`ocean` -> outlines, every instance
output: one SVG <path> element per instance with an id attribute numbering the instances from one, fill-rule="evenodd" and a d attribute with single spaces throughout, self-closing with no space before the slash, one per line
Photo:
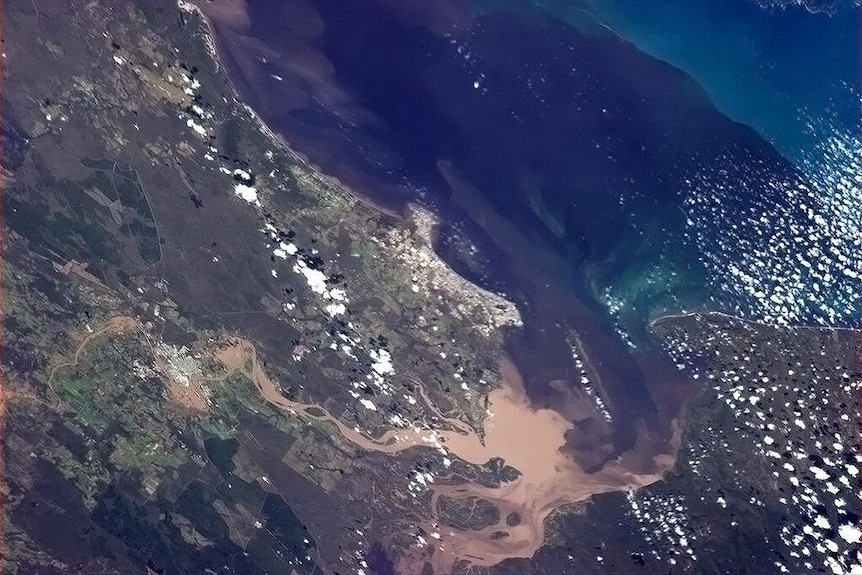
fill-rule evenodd
<path id="1" fill-rule="evenodd" d="M 801 161 L 827 134 L 817 124 L 826 119 L 859 132 L 859 75 L 862 68 L 860 9 L 856 2 L 811 2 L 747 0 L 669 0 L 645 3 L 634 0 L 587 0 L 591 12 L 643 51 L 677 66 L 693 77 L 708 93 L 719 109 L 733 119 L 753 127 L 792 161 Z M 539 0 L 544 8 L 555 13 L 561 12 L 567 3 L 553 0 Z"/>
<path id="2" fill-rule="evenodd" d="M 853 59 L 843 54 L 819 66 L 811 61 L 827 51 L 822 37 L 810 39 L 811 55 L 796 45 L 783 61 L 780 52 L 792 42 L 764 23 L 759 8 L 736 6 L 721 15 L 741 30 L 723 39 L 718 3 L 605 3 L 603 8 L 546 1 L 461 4 L 455 1 L 249 0 L 247 25 L 226 20 L 216 24 L 220 52 L 241 95 L 299 152 L 373 201 L 398 210 L 410 200 L 428 205 L 444 218 L 441 252 L 472 280 L 506 290 L 526 319 L 523 333 L 511 338 L 512 356 L 535 369 L 525 370 L 529 392 L 552 403 L 553 390 L 544 387 L 555 368 L 562 373 L 571 359 L 563 341 L 570 328 L 583 334 L 607 369 L 606 383 L 623 420 L 655 414 L 640 361 L 653 352 L 648 320 L 663 314 L 714 308 L 770 322 L 847 324 L 859 321 L 858 218 L 854 221 L 853 138 L 829 152 L 836 163 L 819 176 L 799 159 L 820 149 L 794 123 L 795 113 L 824 105 Z M 817 28 L 788 13 L 769 13 L 800 40 Z M 633 429 L 623 430 L 620 444 L 632 441 Z M 461 241 L 476 249 L 453 249 Z M 804 80 L 809 72 L 824 83 Z M 792 157 L 779 150 L 803 150 Z"/>

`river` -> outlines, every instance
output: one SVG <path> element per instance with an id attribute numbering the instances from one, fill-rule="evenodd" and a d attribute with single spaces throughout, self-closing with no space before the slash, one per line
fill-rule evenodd
<path id="1" fill-rule="evenodd" d="M 595 494 L 641 487 L 657 481 L 672 468 L 680 442 L 681 428 L 675 421 L 673 437 L 663 452 L 653 453 L 649 467 L 638 461 L 636 466 L 624 457 L 596 472 L 586 472 L 563 448 L 574 425 L 554 410 L 532 407 L 526 395 L 521 377 L 513 363 L 504 356 L 500 361 L 501 385 L 488 395 L 488 418 L 484 421 L 481 435 L 464 422 L 450 418 L 443 418 L 455 431 L 426 428 L 394 428 L 375 438 L 368 437 L 329 414 L 321 405 L 290 401 L 283 396 L 279 385 L 270 378 L 259 361 L 252 342 L 236 338 L 215 351 L 215 357 L 229 373 L 241 372 L 251 379 L 265 400 L 291 416 L 334 424 L 344 439 L 365 450 L 394 454 L 412 448 L 443 444 L 451 455 L 476 465 L 483 465 L 493 458 L 501 458 L 522 473 L 516 480 L 495 488 L 472 483 L 449 485 L 431 484 L 432 514 L 422 526 L 428 534 L 438 532 L 439 544 L 430 557 L 426 549 L 409 551 L 398 560 L 399 573 L 419 573 L 427 560 L 432 562 L 435 573 L 449 573 L 456 560 L 467 557 L 476 565 L 491 566 L 509 557 L 531 557 L 544 541 L 545 518 L 560 506 L 586 500 Z M 500 511 L 499 523 L 477 530 L 462 530 L 440 525 L 437 515 L 437 501 L 440 496 L 457 499 L 479 497 L 494 503 Z M 506 517 L 515 512 L 521 520 L 516 526 L 506 525 Z M 509 535 L 501 539 L 493 534 L 503 530 Z M 429 403 L 428 407 L 439 414 L 437 407 Z M 420 393 L 424 400 L 428 403 L 428 395 Z"/>
<path id="2" fill-rule="evenodd" d="M 442 551 L 431 556 L 436 572 L 448 572 L 456 558 L 467 557 L 478 565 L 493 565 L 507 557 L 529 557 L 544 541 L 544 519 L 556 508 L 604 492 L 641 486 L 656 481 L 673 465 L 683 405 L 693 385 L 655 346 L 646 324 L 656 309 L 676 310 L 686 298 L 703 302 L 703 276 L 694 247 L 684 242 L 675 189 L 694 153 L 712 154 L 715 143 L 728 136 L 774 158 L 755 135 L 718 114 L 702 91 L 676 70 L 644 56 L 612 35 L 583 34 L 541 14 L 496 14 L 475 20 L 460 2 L 301 0 L 220 0 L 200 4 L 210 23 L 219 55 L 239 95 L 297 152 L 368 200 L 399 213 L 411 201 L 433 208 L 445 225 L 455 223 L 485 251 L 487 275 L 503 279 L 524 320 L 523 328 L 510 333 L 499 366 L 502 381 L 488 397 L 491 414 L 477 431 L 454 419 L 450 431 L 393 429 L 374 439 L 357 432 L 318 406 L 289 402 L 255 362 L 249 375 L 270 403 L 301 418 L 326 420 L 357 447 L 391 454 L 439 440 L 456 457 L 477 465 L 499 456 L 523 474 L 519 479 L 496 490 L 472 484 L 432 488 L 436 497 L 464 498 L 479 496 L 523 517 L 504 540 L 493 537 L 496 526 L 477 532 L 446 531 Z M 612 421 L 577 426 L 585 400 L 569 342 L 574 337 L 612 414 Z M 226 368 L 237 369 L 254 354 L 251 342 L 238 342 L 218 356 Z M 628 315 L 613 317 L 599 296 L 606 285 L 623 289 Z M 402 556 L 399 571 L 419 572 L 427 556 Z M 627 331 L 639 348 L 631 349 L 619 332 Z M 428 517 L 426 531 L 430 533 L 437 517 Z"/>

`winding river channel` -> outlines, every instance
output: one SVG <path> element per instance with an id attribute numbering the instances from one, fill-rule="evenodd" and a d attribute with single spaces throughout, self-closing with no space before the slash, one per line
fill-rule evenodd
<path id="1" fill-rule="evenodd" d="M 450 572 L 455 560 L 466 558 L 476 565 L 490 566 L 506 558 L 532 556 L 544 541 L 544 522 L 550 513 L 562 506 L 586 500 L 594 494 L 638 488 L 656 482 L 672 467 L 679 442 L 679 429 L 675 433 L 669 453 L 654 456 L 652 473 L 633 473 L 619 460 L 604 466 L 600 471 L 588 473 L 565 453 L 566 434 L 574 425 L 554 410 L 531 407 L 519 373 L 512 362 L 504 357 L 499 361 L 500 386 L 488 394 L 488 416 L 484 421 L 481 435 L 461 420 L 444 418 L 455 430 L 393 428 L 377 438 L 370 438 L 329 414 L 321 405 L 295 402 L 283 397 L 278 384 L 269 377 L 259 361 L 253 343 L 235 338 L 217 350 L 215 357 L 229 372 L 241 372 L 250 378 L 264 399 L 277 408 L 299 418 L 334 424 L 345 439 L 364 450 L 393 454 L 412 448 L 443 444 L 451 455 L 471 464 L 482 465 L 498 457 L 522 473 L 517 479 L 497 487 L 489 487 L 474 483 L 447 485 L 429 484 L 432 495 L 432 515 L 422 527 L 429 533 L 438 533 L 435 550 L 417 549 L 402 557 L 398 565 L 399 572 L 420 572 L 424 563 L 429 560 L 437 573 Z M 452 499 L 483 498 L 497 506 L 501 518 L 498 523 L 479 530 L 459 530 L 447 526 L 437 518 L 437 501 L 441 495 Z M 507 525 L 505 518 L 513 513 L 521 518 L 516 526 Z M 509 534 L 500 538 L 499 531 Z"/>

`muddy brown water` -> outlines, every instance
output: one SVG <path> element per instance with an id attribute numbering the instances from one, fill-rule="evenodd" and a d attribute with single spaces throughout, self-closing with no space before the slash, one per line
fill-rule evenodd
<path id="1" fill-rule="evenodd" d="M 652 358 L 636 360 L 615 334 L 604 313 L 591 308 L 533 264 L 535 252 L 523 253 L 528 243 L 499 223 L 479 201 L 459 204 L 474 220 L 488 222 L 485 231 L 515 261 L 505 271 L 529 298 L 523 332 L 508 339 L 508 356 L 500 360 L 501 385 L 487 396 L 490 414 L 478 430 L 456 418 L 443 418 L 446 430 L 392 428 L 376 439 L 367 436 L 329 414 L 322 406 L 289 401 L 256 361 L 253 344 L 237 339 L 216 354 L 228 370 L 247 371 L 263 397 L 273 405 L 304 420 L 326 421 L 335 426 L 343 437 L 361 449 L 394 455 L 409 448 L 443 443 L 453 456 L 478 466 L 497 456 L 522 472 L 518 480 L 493 489 L 474 484 L 429 486 L 435 504 L 440 495 L 455 498 L 483 497 L 499 507 L 502 518 L 516 512 L 523 520 L 513 528 L 502 522 L 479 531 L 463 531 L 445 527 L 434 512 L 421 527 L 428 533 L 438 533 L 440 540 L 427 537 L 429 545 L 412 549 L 397 561 L 398 572 L 419 573 L 428 560 L 436 573 L 448 573 L 458 558 L 466 558 L 476 565 L 492 565 L 510 557 L 530 557 L 544 540 L 544 519 L 562 505 L 585 500 L 594 494 L 643 486 L 657 480 L 672 466 L 679 440 L 676 380 L 665 365 Z M 244 0 L 221 0 L 199 4 L 209 20 L 220 58 L 237 92 L 296 150 L 325 172 L 337 176 L 364 198 L 400 211 L 401 204 L 410 200 L 386 177 L 351 163 L 353 143 L 346 143 L 315 124 L 311 129 L 290 116 L 314 102 L 342 111 L 340 116 L 361 121 L 365 112 L 337 80 L 332 64 L 317 41 L 324 24 L 312 3 L 296 0 L 283 3 L 262 23 L 249 22 L 249 7 Z M 590 344 L 583 354 L 595 359 L 593 383 L 600 386 L 614 415 L 614 425 L 603 425 L 593 406 L 571 391 L 571 353 L 565 343 L 568 326 L 577 326 L 579 335 Z M 441 415 L 425 393 L 421 382 L 416 382 L 422 400 Z M 588 429 L 576 424 L 591 417 L 597 423 Z M 664 403 L 654 402 L 653 393 L 660 394 Z M 504 538 L 492 536 L 498 530 L 508 534 Z M 552 267 L 564 269 L 565 263 L 552 262 Z M 275 81 L 270 74 L 277 73 L 285 81 Z"/>
<path id="2" fill-rule="evenodd" d="M 659 480 L 673 465 L 680 438 L 678 425 L 665 453 L 652 454 L 652 472 L 636 473 L 624 464 L 625 456 L 589 474 L 565 453 L 566 433 L 574 426 L 555 410 L 531 407 L 521 377 L 513 363 L 505 356 L 499 361 L 500 386 L 488 395 L 488 417 L 483 421 L 482 436 L 462 421 L 447 419 L 458 431 L 422 429 L 391 429 L 378 438 L 370 438 L 329 414 L 321 405 L 296 402 L 283 397 L 277 384 L 264 371 L 251 342 L 238 338 L 218 349 L 214 357 L 228 370 L 246 373 L 267 401 L 278 408 L 301 418 L 333 423 L 345 439 L 365 450 L 394 454 L 413 447 L 427 446 L 436 440 L 442 442 L 453 456 L 473 464 L 482 465 L 492 458 L 501 458 L 522 473 L 516 480 L 498 487 L 488 487 L 473 483 L 450 485 L 430 485 L 433 512 L 422 527 L 430 535 L 426 546 L 407 551 L 396 564 L 399 573 L 420 572 L 425 562 L 431 562 L 435 573 L 448 573 L 457 559 L 467 558 L 475 565 L 489 566 L 511 557 L 531 557 L 544 541 L 544 523 L 549 514 L 563 505 L 583 501 L 596 494 L 642 487 Z M 480 497 L 492 502 L 500 509 L 500 521 L 479 531 L 459 530 L 444 526 L 436 517 L 436 501 L 442 495 L 457 499 Z M 510 513 L 517 513 L 522 521 L 516 526 L 507 525 L 505 519 Z M 501 539 L 493 535 L 498 530 L 509 534 Z"/>

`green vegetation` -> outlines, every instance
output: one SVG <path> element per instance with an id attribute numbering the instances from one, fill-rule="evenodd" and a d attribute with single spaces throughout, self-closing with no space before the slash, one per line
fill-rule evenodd
<path id="1" fill-rule="evenodd" d="M 232 436 L 233 428 L 237 420 L 237 416 L 242 409 L 254 413 L 274 427 L 282 431 L 289 433 L 295 429 L 295 424 L 288 420 L 282 412 L 264 400 L 250 379 L 241 373 L 234 373 L 223 379 L 209 383 L 213 404 L 218 407 L 200 423 L 203 429 L 222 439 Z"/>
<path id="2" fill-rule="evenodd" d="M 80 421 L 100 434 L 105 431 L 107 425 L 104 414 L 96 403 L 92 390 L 92 386 L 90 381 L 69 374 L 58 379 L 56 386 L 57 392 L 71 410 L 75 412 Z"/>
<path id="3" fill-rule="evenodd" d="M 376 251 L 373 244 L 369 242 L 360 240 L 353 240 L 351 243 L 351 254 L 359 258 L 364 265 L 370 265 L 376 257 Z"/>
<path id="4" fill-rule="evenodd" d="M 147 466 L 157 466 L 165 468 L 178 468 L 186 461 L 186 457 L 172 439 L 165 440 L 149 435 L 140 435 L 132 438 L 119 438 L 115 444 L 115 448 L 110 457 L 111 461 L 120 468 L 143 468 Z"/>
<path id="5" fill-rule="evenodd" d="M 188 455 L 171 431 L 169 410 L 165 408 L 164 384 L 158 378 L 140 371 L 139 366 L 153 365 L 153 358 L 145 344 L 135 335 L 115 334 L 102 336 L 90 342 L 80 355 L 77 364 L 59 369 L 54 385 L 56 393 L 64 404 L 86 428 L 88 437 L 107 447 L 108 460 L 119 469 L 138 469 L 146 474 L 161 475 L 160 469 L 176 469 L 188 460 Z"/>

